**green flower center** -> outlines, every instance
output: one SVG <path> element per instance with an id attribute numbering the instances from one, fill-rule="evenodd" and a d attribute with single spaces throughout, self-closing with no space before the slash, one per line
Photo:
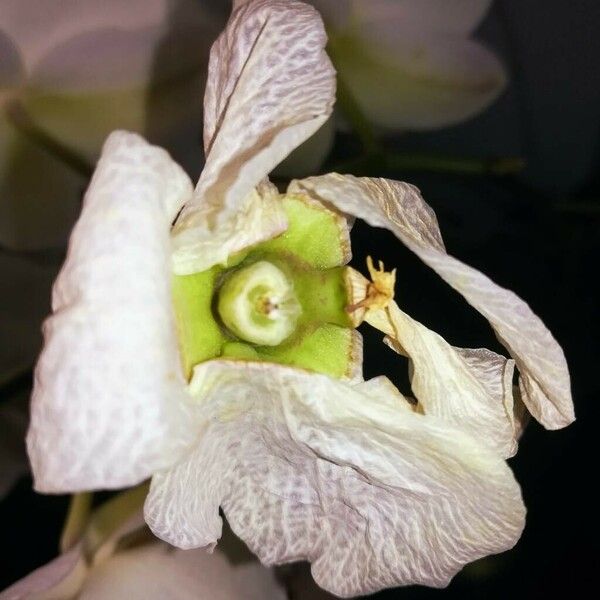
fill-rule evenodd
<path id="1" fill-rule="evenodd" d="M 293 281 L 279 268 L 267 261 L 260 261 L 236 271 L 223 283 L 218 296 L 218 311 L 223 322 L 230 331 L 241 339 L 258 345 L 277 346 L 293 333 L 302 310 L 294 291 Z"/>
<path id="2" fill-rule="evenodd" d="M 283 234 L 230 258 L 227 265 L 214 267 L 204 272 L 174 278 L 173 295 L 181 357 L 186 376 L 190 377 L 194 366 L 200 362 L 220 357 L 242 360 L 264 361 L 292 365 L 338 377 L 350 375 L 357 361 L 359 343 L 346 309 L 349 302 L 345 279 L 348 240 L 345 220 L 320 204 L 297 196 L 283 196 L 282 201 L 288 220 L 288 228 Z"/>

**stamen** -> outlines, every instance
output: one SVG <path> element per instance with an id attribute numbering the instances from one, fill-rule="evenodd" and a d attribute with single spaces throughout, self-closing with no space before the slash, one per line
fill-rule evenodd
<path id="1" fill-rule="evenodd" d="M 391 272 L 386 272 L 382 260 L 378 261 L 378 269 L 375 269 L 371 256 L 367 256 L 367 268 L 372 281 L 367 284 L 365 297 L 358 302 L 347 307 L 346 310 L 350 313 L 360 309 L 385 309 L 394 297 L 394 290 L 396 278 L 396 271 L 395 267 Z"/>

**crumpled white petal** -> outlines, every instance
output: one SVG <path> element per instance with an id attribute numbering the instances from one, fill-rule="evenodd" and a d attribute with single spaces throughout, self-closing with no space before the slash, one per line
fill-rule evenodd
<path id="1" fill-rule="evenodd" d="M 239 205 L 237 211 L 231 214 L 229 219 L 212 230 L 193 227 L 181 230 L 173 241 L 174 250 L 172 264 L 174 272 L 179 275 L 183 275 L 205 270 L 217 264 L 225 264 L 232 255 L 248 248 L 261 241 L 265 241 L 279 235 L 287 229 L 287 220 L 281 204 L 279 192 L 275 186 L 266 179 L 256 186 L 243 200 Z M 193 247 L 193 253 L 186 250 Z M 177 247 L 184 249 L 178 252 Z"/>
<path id="2" fill-rule="evenodd" d="M 384 587 L 415 583 L 443 587 L 466 562 L 513 547 L 524 525 L 524 509 L 518 485 L 502 459 L 462 431 L 438 419 L 415 413 L 387 392 L 385 382 L 367 383 L 355 386 L 287 367 L 236 361 L 209 361 L 196 367 L 190 390 L 206 422 L 206 429 L 192 453 L 174 468 L 154 476 L 145 507 L 146 520 L 156 535 L 182 548 L 215 544 L 221 532 L 220 505 L 234 531 L 266 565 L 309 559 L 316 582 L 323 588 L 344 597 L 372 592 Z"/>
<path id="3" fill-rule="evenodd" d="M 468 349 L 453 347 L 440 336 L 412 318 L 401 310 L 392 300 L 385 309 L 369 309 L 365 315 L 365 321 L 386 334 L 385 343 L 396 352 L 409 358 L 411 386 L 423 412 L 440 418 L 454 426 L 461 427 L 505 458 L 515 455 L 521 427 L 515 416 L 515 403 L 512 380 L 514 371 L 514 361 L 486 349 Z M 350 303 L 355 305 L 365 297 L 359 297 L 360 289 L 366 289 L 367 280 L 355 270 L 350 269 L 352 279 Z"/>
<path id="4" fill-rule="evenodd" d="M 61 492 L 134 485 L 174 461 L 190 433 L 184 412 L 185 386 L 178 355 L 172 305 L 169 236 L 170 223 L 192 191 L 189 179 L 164 150 L 151 146 L 134 133 L 114 132 L 107 141 L 85 199 L 82 214 L 71 236 L 67 258 L 53 288 L 52 315 L 44 325 L 45 344 L 36 368 L 31 413 L 31 423 L 27 441 L 37 491 Z"/>
<path id="5" fill-rule="evenodd" d="M 458 292 L 489 321 L 501 343 L 507 348 L 514 359 L 521 375 L 519 383 L 522 399 L 531 414 L 547 428 L 556 429 L 567 425 L 575 419 L 570 387 L 570 376 L 563 351 L 546 327 L 525 302 L 512 292 L 497 285 L 479 271 L 468 266 L 446 253 L 435 214 L 422 198 L 417 188 L 408 184 L 385 179 L 357 178 L 349 175 L 330 174 L 292 182 L 289 191 L 293 193 L 304 192 L 362 219 L 373 226 L 389 229 L 411 250 Z"/>
<path id="6" fill-rule="evenodd" d="M 241 232 L 230 223 L 239 210 L 248 211 L 248 196 L 273 168 L 323 124 L 332 110 L 335 92 L 334 70 L 324 50 L 326 38 L 320 17 L 312 7 L 294 0 L 255 0 L 240 5 L 233 13 L 227 27 L 212 47 L 204 107 L 204 138 L 206 161 L 192 201 L 186 204 L 174 228 L 174 265 L 179 274 L 207 268 L 206 247 L 218 228 L 229 229 L 228 238 Z M 252 232 L 255 243 L 276 235 L 268 226 Z M 211 257 L 214 264 L 223 260 L 222 256 Z M 275 214 L 278 205 L 273 204 L 269 210 Z"/>

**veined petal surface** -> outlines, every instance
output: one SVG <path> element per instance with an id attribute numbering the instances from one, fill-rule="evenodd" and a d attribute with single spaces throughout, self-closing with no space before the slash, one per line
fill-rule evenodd
<path id="1" fill-rule="evenodd" d="M 48 493 L 127 486 L 138 483 L 160 468 L 170 465 L 185 445 L 189 431 L 184 412 L 185 386 L 178 355 L 171 295 L 169 229 L 174 216 L 193 191 L 189 179 L 164 150 L 151 146 L 134 133 L 116 132 L 109 137 L 84 200 L 83 211 L 71 237 L 67 257 L 53 288 L 52 315 L 44 324 L 45 344 L 36 369 L 27 445 L 37 489 Z"/>
<path id="2" fill-rule="evenodd" d="M 522 399 L 531 414 L 547 428 L 556 429 L 567 425 L 575 419 L 570 387 L 570 378 L 565 356 L 560 346 L 540 319 L 523 300 L 511 291 L 500 287 L 480 272 L 446 253 L 434 212 L 425 202 L 416 187 L 405 183 L 385 179 L 359 178 L 349 175 L 330 174 L 292 182 L 289 192 L 306 193 L 322 201 L 329 202 L 341 210 L 364 220 L 372 226 L 389 229 L 413 252 L 459 293 L 489 321 L 501 343 L 509 350 L 521 374 L 520 385 Z"/>
<path id="3" fill-rule="evenodd" d="M 312 562 L 312 573 L 319 586 L 344 597 L 373 592 L 384 587 L 416 583 L 443 587 L 466 562 L 513 547 L 524 525 L 524 509 L 518 486 L 504 461 L 462 431 L 438 419 L 413 412 L 382 380 L 353 386 L 321 375 L 310 375 L 294 368 L 236 361 L 210 361 L 197 366 L 189 389 L 206 420 L 205 430 L 193 452 L 175 467 L 154 476 L 145 508 L 146 519 L 156 535 L 182 548 L 215 544 L 221 533 L 220 505 L 234 531 L 266 565 L 307 559 Z"/>
<path id="4" fill-rule="evenodd" d="M 206 239 L 211 237 L 214 230 L 228 227 L 256 185 L 295 148 L 313 134 L 326 120 L 332 110 L 335 92 L 334 70 L 324 50 L 326 38 L 321 19 L 312 7 L 294 0 L 255 0 L 242 4 L 234 11 L 226 28 L 212 47 L 204 106 L 204 137 L 206 163 L 197 186 L 194 199 L 185 206 L 174 227 L 174 257 L 177 273 L 206 269 L 206 261 L 203 257 Z M 255 243 L 270 237 L 274 233 L 267 228 L 254 232 Z"/>
<path id="5" fill-rule="evenodd" d="M 388 308 L 368 312 L 365 320 L 370 324 L 385 331 L 389 329 L 385 342 L 395 351 L 410 358 L 411 364 L 411 387 L 425 414 L 435 416 L 464 429 L 505 458 L 512 456 L 516 453 L 520 430 L 515 422 L 512 378 L 514 370 L 514 361 L 483 348 L 477 349 L 456 348 L 447 343 L 443 338 L 402 312 L 393 301 Z"/>

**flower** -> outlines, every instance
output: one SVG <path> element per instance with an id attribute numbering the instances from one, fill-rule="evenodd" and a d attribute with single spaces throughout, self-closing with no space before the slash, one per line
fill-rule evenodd
<path id="1" fill-rule="evenodd" d="M 53 313 L 44 326 L 45 346 L 36 368 L 28 446 L 37 491 L 58 492 L 130 486 L 152 477 L 144 517 L 155 535 L 179 548 L 214 547 L 222 532 L 221 507 L 233 530 L 266 565 L 309 559 L 316 583 L 345 598 L 400 584 L 446 585 L 464 563 L 513 547 L 522 532 L 525 512 L 520 490 L 504 459 L 515 452 L 523 403 L 547 427 L 562 427 L 574 419 L 565 357 L 555 340 L 522 300 L 446 253 L 434 214 L 413 187 L 403 183 L 333 174 L 293 182 L 282 197 L 265 178 L 273 167 L 329 118 L 335 98 L 334 72 L 324 50 L 326 39 L 318 13 L 299 1 L 253 0 L 237 4 L 227 26 L 212 48 L 204 110 L 206 164 L 195 189 L 181 168 L 163 151 L 134 134 L 116 131 L 106 142 L 53 292 Z M 375 270 L 372 284 L 344 265 L 349 258 L 347 215 L 356 215 L 376 227 L 386 227 L 488 318 L 513 360 L 488 351 L 455 348 L 399 310 L 391 299 L 390 276 Z M 362 382 L 351 320 L 363 318 L 384 331 L 394 349 L 409 355 L 414 366 L 413 388 L 419 404 L 410 403 L 384 376 Z M 324 301 L 311 308 L 318 322 L 326 311 L 350 342 L 341 348 L 342 367 L 337 372 L 325 359 L 341 351 L 314 345 L 318 363 L 309 370 L 293 349 L 284 356 L 279 339 L 306 316 L 307 288 Z M 298 231 L 292 207 L 305 206 L 319 222 Z M 215 323 L 214 304 L 224 320 L 233 321 L 240 340 L 232 342 Z M 519 395 L 513 395 L 512 375 L 516 364 L 521 374 Z M 253 344 L 255 323 L 273 333 Z M 340 316 L 340 289 L 347 305 L 363 309 Z M 314 264 L 298 264 L 297 253 L 312 252 Z M 349 293 L 336 277 L 344 275 Z"/>
<path id="2" fill-rule="evenodd" d="M 80 160 L 93 164 L 108 133 L 120 126 L 140 132 L 177 150 L 183 159 L 190 150 L 197 156 L 201 124 L 201 106 L 192 101 L 201 91 L 205 75 L 205 63 L 210 44 L 218 32 L 220 20 L 217 11 L 204 9 L 201 3 L 185 0 L 172 3 L 162 0 L 127 2 L 115 0 L 100 4 L 91 0 L 61 2 L 50 8 L 35 0 L 3 2 L 0 8 L 0 169 L 0 242 L 9 248 L 23 250 L 62 246 L 80 208 L 80 199 L 87 177 L 73 167 L 73 160 L 66 160 L 47 144 L 57 140 Z"/>
<path id="3" fill-rule="evenodd" d="M 505 69 L 495 55 L 470 36 L 488 11 L 493 0 L 335 0 L 313 0 L 313 4 L 325 15 L 330 38 L 329 47 L 335 65 L 345 86 L 366 116 L 376 125 L 397 130 L 428 130 L 456 124 L 479 114 L 499 96 L 507 83 Z"/>
<path id="4" fill-rule="evenodd" d="M 137 598 L 147 600 L 175 597 L 183 599 L 208 599 L 237 600 L 242 597 L 251 600 L 271 599 L 283 600 L 286 596 L 283 586 L 276 581 L 274 573 L 258 564 L 231 534 L 226 535 L 224 547 L 211 554 L 203 550 L 189 551 L 178 550 L 147 535 L 141 513 L 119 510 L 125 498 L 117 497 L 102 506 L 86 521 L 78 541 L 71 548 L 65 548 L 60 556 L 0 593 L 0 600 L 25 600 L 32 597 L 71 598 L 77 597 L 82 600 L 110 600 L 116 598 Z M 111 523 L 113 530 L 106 530 L 105 523 Z"/>

